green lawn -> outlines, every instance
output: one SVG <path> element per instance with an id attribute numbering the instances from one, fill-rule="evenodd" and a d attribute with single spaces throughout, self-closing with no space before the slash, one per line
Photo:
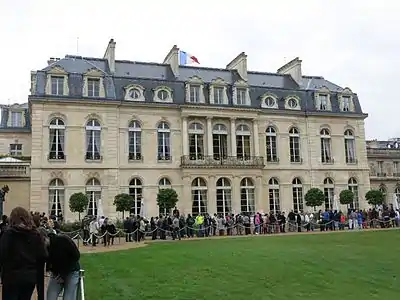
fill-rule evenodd
<path id="1" fill-rule="evenodd" d="M 125 251 L 82 255 L 82 266 L 86 271 L 85 286 L 87 299 L 113 300 L 118 299 L 189 299 L 218 299 L 241 300 L 253 298 L 261 300 L 316 299 L 320 300 L 373 299 L 397 299 L 400 294 L 400 230 L 393 231 L 337 233 L 333 234 L 241 238 L 157 243 L 142 248 Z"/>

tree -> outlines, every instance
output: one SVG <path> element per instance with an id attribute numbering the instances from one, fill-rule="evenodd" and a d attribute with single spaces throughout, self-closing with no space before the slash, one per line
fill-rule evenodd
<path id="1" fill-rule="evenodd" d="M 164 189 L 160 189 L 157 196 L 157 203 L 160 209 L 164 210 L 169 211 L 173 208 L 175 208 L 176 204 L 178 201 L 178 196 L 175 190 L 171 188 L 168 188 Z"/>
<path id="2" fill-rule="evenodd" d="M 366 193 L 365 197 L 369 204 L 374 206 L 381 205 L 383 204 L 384 200 L 384 195 L 382 191 L 372 189 Z"/>
<path id="3" fill-rule="evenodd" d="M 312 207 L 313 207 L 315 211 L 315 207 L 320 206 L 323 204 L 324 200 L 324 195 L 323 191 L 318 188 L 311 188 L 305 195 L 305 202 L 307 206 Z"/>
<path id="4" fill-rule="evenodd" d="M 115 196 L 114 199 L 113 205 L 115 205 L 117 213 L 118 212 L 122 212 L 122 217 L 124 220 L 124 213 L 131 210 L 132 206 L 134 206 L 134 198 L 131 196 L 125 193 L 122 193 Z"/>
<path id="5" fill-rule="evenodd" d="M 354 194 L 351 190 L 345 189 L 347 190 L 342 190 L 339 195 L 339 200 L 342 205 L 348 205 L 352 203 L 353 203 L 354 199 Z"/>
<path id="6" fill-rule="evenodd" d="M 84 212 L 87 208 L 89 203 L 89 200 L 86 194 L 79 192 L 81 193 L 75 193 L 70 196 L 69 203 L 69 207 L 72 213 L 73 212 L 77 212 L 78 214 L 79 220 L 81 219 L 80 214 Z"/>

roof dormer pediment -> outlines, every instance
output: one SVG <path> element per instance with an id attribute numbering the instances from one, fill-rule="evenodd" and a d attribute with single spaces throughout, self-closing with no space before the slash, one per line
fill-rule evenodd
<path id="1" fill-rule="evenodd" d="M 68 72 L 63 68 L 59 65 L 55 65 L 53 66 L 45 72 L 48 74 L 59 75 L 68 75 Z"/>

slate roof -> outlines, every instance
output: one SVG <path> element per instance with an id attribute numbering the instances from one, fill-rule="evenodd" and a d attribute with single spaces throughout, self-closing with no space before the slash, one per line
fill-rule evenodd
<path id="1" fill-rule="evenodd" d="M 208 89 L 207 84 L 217 78 L 221 78 L 228 83 L 229 106 L 232 106 L 232 84 L 241 78 L 235 70 L 186 66 L 179 66 L 179 76 L 176 78 L 168 64 L 116 60 L 114 74 L 111 73 L 106 59 L 75 56 L 67 56 L 37 72 L 36 86 L 32 92 L 31 100 L 47 97 L 64 99 L 64 96 L 45 96 L 46 72 L 57 66 L 69 73 L 69 88 L 70 94 L 67 98 L 82 99 L 83 74 L 94 68 L 104 72 L 104 83 L 107 101 L 124 101 L 124 87 L 133 84 L 138 84 L 144 87 L 146 102 L 153 103 L 152 89 L 161 85 L 170 87 L 173 91 L 174 103 L 181 105 L 185 104 L 185 84 L 189 78 L 196 76 L 202 79 Z M 261 108 L 261 96 L 268 92 L 276 95 L 279 99 L 278 104 L 279 110 L 284 110 L 284 98 L 290 95 L 298 96 L 301 100 L 301 111 L 290 111 L 294 113 L 317 113 L 324 115 L 340 114 L 364 116 L 357 95 L 353 95 L 355 112 L 341 112 L 339 108 L 338 95 L 343 88 L 319 76 L 304 76 L 299 84 L 295 82 L 291 76 L 273 73 L 248 71 L 248 83 L 250 92 L 251 104 L 250 108 L 257 108 L 263 111 L 277 111 L 269 108 Z M 325 86 L 330 90 L 332 111 L 319 111 L 315 109 L 314 98 L 315 92 Z M 205 105 L 222 106 L 215 104 L 209 104 L 208 99 L 208 93 L 205 89 L 204 94 L 208 104 L 189 104 L 194 105 Z"/>

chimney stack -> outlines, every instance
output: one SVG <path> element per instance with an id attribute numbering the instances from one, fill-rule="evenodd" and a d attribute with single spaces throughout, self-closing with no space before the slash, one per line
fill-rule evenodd
<path id="1" fill-rule="evenodd" d="M 107 59 L 110 71 L 112 72 L 110 73 L 115 73 L 115 53 L 116 41 L 115 43 L 114 39 L 110 39 L 103 58 L 106 59 Z"/>
<path id="2" fill-rule="evenodd" d="M 166 56 L 163 62 L 165 64 L 169 64 L 173 73 L 176 78 L 179 76 L 179 48 L 175 44 Z"/>
<path id="3" fill-rule="evenodd" d="M 242 52 L 229 63 L 226 67 L 226 69 L 231 70 L 236 70 L 238 73 L 242 80 L 247 81 L 247 54 L 246 56 L 245 52 Z"/>
<path id="4" fill-rule="evenodd" d="M 279 74 L 289 74 L 296 82 L 296 83 L 300 85 L 302 82 L 302 74 L 301 65 L 302 61 L 298 58 L 300 57 L 296 57 L 296 58 L 287 63 L 276 71 Z"/>

